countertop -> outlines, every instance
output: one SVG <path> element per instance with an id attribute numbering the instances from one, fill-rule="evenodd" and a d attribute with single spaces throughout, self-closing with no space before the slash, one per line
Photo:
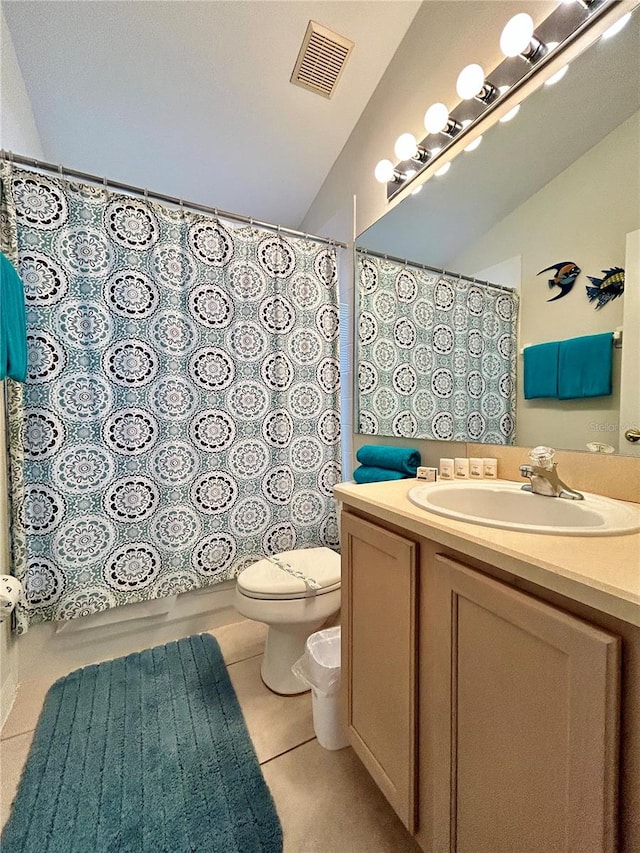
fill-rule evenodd
<path id="1" fill-rule="evenodd" d="M 456 521 L 429 512 L 411 503 L 407 497 L 408 490 L 424 481 L 406 480 L 367 484 L 341 483 L 334 487 L 335 498 L 344 504 L 420 536 L 492 565 L 635 625 L 640 627 L 640 533 L 615 536 L 561 536 L 519 532 Z"/>

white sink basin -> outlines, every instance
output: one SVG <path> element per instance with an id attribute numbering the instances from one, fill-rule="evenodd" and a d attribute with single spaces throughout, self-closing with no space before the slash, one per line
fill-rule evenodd
<path id="1" fill-rule="evenodd" d="M 522 490 L 520 484 L 509 481 L 461 482 L 418 484 L 407 493 L 412 503 L 431 512 L 464 522 L 519 531 L 560 535 L 595 536 L 620 535 L 640 530 L 640 508 L 586 492 L 582 501 L 536 495 Z"/>

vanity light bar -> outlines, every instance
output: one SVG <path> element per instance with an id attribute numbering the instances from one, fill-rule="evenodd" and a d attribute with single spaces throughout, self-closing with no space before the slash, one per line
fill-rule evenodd
<path id="1" fill-rule="evenodd" d="M 576 2 L 560 4 L 537 28 L 534 34 L 530 16 L 520 12 L 505 25 L 501 42 L 505 42 L 504 33 L 511 31 L 511 41 L 507 38 L 510 56 L 500 63 L 485 79 L 481 66 L 467 66 L 459 76 L 458 94 L 467 96 L 450 111 L 443 103 L 433 104 L 425 114 L 425 128 L 428 134 L 421 142 L 410 134 L 403 134 L 397 141 L 404 140 L 404 146 L 397 146 L 396 156 L 410 155 L 394 165 L 391 161 L 381 161 L 376 169 L 376 180 L 387 185 L 387 201 L 391 199 L 406 188 L 419 175 L 432 166 L 449 147 L 463 137 L 493 110 L 504 102 L 505 96 L 510 95 L 555 56 L 558 48 L 564 48 L 581 34 L 614 5 L 618 5 L 618 0 L 576 0 Z M 515 105 L 501 120 L 507 121 L 515 115 L 519 107 Z M 479 90 L 469 95 L 475 84 L 467 81 L 475 77 Z M 409 136 L 415 145 L 408 146 Z"/>

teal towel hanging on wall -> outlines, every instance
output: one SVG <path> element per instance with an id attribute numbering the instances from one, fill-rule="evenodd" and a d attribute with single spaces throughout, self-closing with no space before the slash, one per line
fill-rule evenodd
<path id="1" fill-rule="evenodd" d="M 559 349 L 558 382 L 558 399 L 576 399 L 612 395 L 613 335 L 610 331 L 602 334 L 578 337 L 560 342 Z"/>
<path id="2" fill-rule="evenodd" d="M 523 352 L 524 364 L 524 399 L 543 398 L 556 398 L 558 394 L 558 358 L 559 342 L 555 341 L 526 347 Z"/>
<path id="3" fill-rule="evenodd" d="M 26 317 L 23 284 L 10 261 L 4 254 L 0 252 L 0 381 L 8 377 L 20 382 L 25 382 L 27 373 Z"/>

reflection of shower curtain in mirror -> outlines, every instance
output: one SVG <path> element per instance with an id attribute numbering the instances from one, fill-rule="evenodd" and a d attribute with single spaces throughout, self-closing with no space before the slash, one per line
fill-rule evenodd
<path id="1" fill-rule="evenodd" d="M 10 412 L 14 571 L 25 587 L 26 602 L 17 609 L 19 633 L 32 621 L 68 619 L 128 603 L 171 595 L 234 577 L 245 565 L 263 556 L 296 547 L 337 546 L 338 532 L 332 485 L 341 478 L 340 447 L 337 278 L 335 250 L 310 239 L 294 239 L 251 227 L 233 228 L 213 218 L 88 186 L 6 167 L 1 175 L 5 201 L 2 236 L 23 278 L 26 299 L 29 363 L 27 384 L 11 386 Z"/>
<path id="2" fill-rule="evenodd" d="M 508 444 L 515 442 L 516 347 L 518 294 L 366 254 L 357 251 L 357 278 L 359 291 L 358 342 L 359 420 L 358 432 L 365 434 Z"/>

